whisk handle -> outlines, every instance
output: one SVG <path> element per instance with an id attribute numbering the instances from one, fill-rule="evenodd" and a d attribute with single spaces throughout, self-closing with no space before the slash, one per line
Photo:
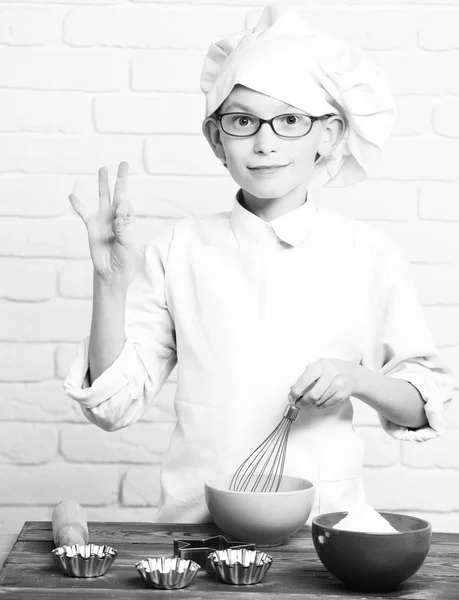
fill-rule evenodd
<path id="1" fill-rule="evenodd" d="M 286 407 L 284 411 L 283 416 L 293 422 L 298 416 L 300 409 L 296 404 L 291 404 L 289 403 Z"/>

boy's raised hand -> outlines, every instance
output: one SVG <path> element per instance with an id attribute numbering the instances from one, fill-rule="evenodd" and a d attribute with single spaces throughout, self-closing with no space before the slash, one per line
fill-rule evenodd
<path id="1" fill-rule="evenodd" d="M 129 278 L 133 261 L 134 245 L 134 213 L 132 205 L 126 199 L 127 176 L 129 165 L 125 162 L 120 162 L 113 197 L 111 202 L 108 180 L 108 171 L 106 167 L 99 168 L 99 207 L 97 211 L 91 213 L 86 205 L 81 202 L 75 194 L 70 194 L 69 199 L 74 209 L 84 222 L 87 228 L 91 255 L 95 275 L 107 281 L 122 278 Z"/>

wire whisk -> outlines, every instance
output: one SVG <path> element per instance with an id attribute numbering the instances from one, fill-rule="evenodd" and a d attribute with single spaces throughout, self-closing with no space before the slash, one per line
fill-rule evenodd
<path id="1" fill-rule="evenodd" d="M 291 425 L 298 415 L 300 410 L 295 404 L 301 400 L 301 396 L 294 404 L 289 403 L 284 411 L 282 419 L 277 426 L 271 433 L 239 467 L 232 477 L 229 488 L 233 491 L 268 492 L 278 492 L 282 480 L 289 434 Z"/>

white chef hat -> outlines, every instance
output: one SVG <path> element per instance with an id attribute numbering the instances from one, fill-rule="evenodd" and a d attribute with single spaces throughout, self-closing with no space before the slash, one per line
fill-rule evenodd
<path id="1" fill-rule="evenodd" d="M 327 32 L 309 26 L 294 10 L 271 4 L 265 8 L 256 28 L 218 38 L 211 43 L 205 59 L 201 76 L 201 88 L 206 97 L 206 118 L 214 113 L 228 96 L 235 85 L 240 84 L 298 108 L 312 115 L 341 114 L 346 124 L 345 133 L 331 156 L 321 158 L 314 168 L 310 184 L 311 190 L 325 185 L 340 186 L 356 183 L 366 177 L 368 167 L 379 157 L 382 145 L 389 136 L 395 116 L 395 104 L 384 72 L 364 56 L 362 50 Z"/>

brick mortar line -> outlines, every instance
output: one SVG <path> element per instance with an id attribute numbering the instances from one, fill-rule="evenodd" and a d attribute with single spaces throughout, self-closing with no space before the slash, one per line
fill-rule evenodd
<path id="1" fill-rule="evenodd" d="M 41 298 L 37 298 L 9 297 L 0 294 L 0 303 L 10 305 L 16 304 L 25 305 L 47 305 L 52 301 L 56 299 L 62 299 L 62 301 L 92 301 L 92 294 L 88 295 L 65 294 L 58 290 L 55 294 Z M 441 303 L 443 302 L 431 303 L 426 303 L 424 302 L 420 304 L 424 308 L 436 308 L 445 309 L 445 313 L 449 309 L 459 309 L 459 302 Z M 0 336 L 0 343 L 10 343 L 10 340 L 3 340 Z M 458 344 L 452 344 L 447 347 L 454 347 Z"/>
<path id="2" fill-rule="evenodd" d="M 393 2 L 382 2 L 368 7 L 363 0 L 359 2 L 353 2 L 331 5 L 324 7 L 319 5 L 305 6 L 299 3 L 293 6 L 298 9 L 335 12 L 345 10 L 351 13 L 360 12 L 375 13 L 389 10 L 397 12 L 408 11 L 412 12 L 416 11 L 425 12 L 434 7 L 440 12 L 447 11 L 456 11 L 457 7 L 451 2 L 438 2 L 434 0 L 416 3 L 393 0 Z M 25 9 L 56 7 L 66 8 L 70 11 L 83 8 L 89 10 L 94 8 L 115 9 L 121 7 L 131 7 L 135 10 L 149 8 L 165 8 L 169 6 L 168 1 L 150 3 L 134 2 L 130 1 L 116 4 L 94 3 L 81 4 L 76 1 L 69 3 L 49 0 L 36 3 L 31 0 L 27 2 L 0 2 L 0 8 Z M 253 11 L 257 10 L 261 12 L 263 5 L 249 5 L 237 2 L 215 3 L 181 2 L 174 5 L 174 9 L 219 9 L 223 11 L 228 11 L 234 8 L 239 8 Z"/>
<path id="3" fill-rule="evenodd" d="M 431 0 L 427 2 L 419 2 L 415 3 L 396 0 L 392 2 L 383 1 L 375 6 L 365 6 L 365 0 L 358 2 L 350 2 L 327 6 L 326 8 L 331 10 L 346 9 L 352 9 L 361 7 L 367 10 L 374 10 L 401 6 L 407 8 L 418 8 L 434 6 L 438 6 L 447 8 L 451 6 L 454 10 L 455 5 L 452 3 Z M 73 8 L 81 7 L 90 9 L 94 7 L 113 8 L 121 6 L 125 7 L 134 6 L 147 6 L 162 7 L 170 5 L 168 0 L 153 2 L 136 2 L 132 0 L 114 4 L 106 4 L 102 2 L 95 2 L 82 4 L 74 0 L 72 3 L 49 0 L 42 0 L 37 6 L 62 6 Z M 244 8 L 248 10 L 262 10 L 264 5 L 240 3 L 236 0 L 233 2 L 215 2 L 211 3 L 201 2 L 177 2 L 174 6 L 181 8 L 199 7 L 210 8 L 227 8 L 229 9 L 233 7 Z M 22 0 L 19 2 L 8 2 L 0 3 L 0 7 L 29 7 L 36 6 L 37 2 Z M 292 3 L 294 7 L 302 9 L 325 9 L 320 4 L 308 6 L 301 3 Z"/>
<path id="4" fill-rule="evenodd" d="M 5 49 L 24 53 L 32 51 L 45 54 L 54 51 L 58 54 L 61 50 L 73 52 L 76 56 L 79 51 L 85 51 L 87 54 L 91 52 L 110 55 L 116 53 L 124 53 L 128 59 L 130 53 L 132 60 L 133 54 L 159 52 L 181 52 L 200 53 L 204 55 L 207 49 L 206 46 L 201 47 L 195 46 L 184 47 L 168 46 L 169 45 L 149 47 L 126 44 L 122 46 L 103 44 L 79 44 L 63 42 L 58 44 L 54 43 L 42 45 L 30 45 L 0 43 L 0 50 Z M 441 54 L 449 54 L 452 56 L 459 54 L 459 48 L 455 47 L 439 48 L 428 48 L 416 45 L 409 45 L 397 48 L 370 48 L 360 44 L 363 51 L 370 54 L 377 53 L 385 55 L 393 54 L 403 58 L 411 58 L 422 57 L 423 55 L 431 56 L 436 53 Z M 71 91 L 67 88 L 61 91 Z M 28 89 L 42 89 L 40 88 L 25 88 Z M 0 9 L 3 7 L 0 1 Z"/>
<path id="5" fill-rule="evenodd" d="M 214 184 L 219 180 L 226 180 L 230 182 L 227 173 L 218 174 L 214 173 L 207 175 L 200 173 L 169 173 L 167 172 L 157 173 L 145 170 L 132 173 L 132 177 L 145 177 L 152 178 L 161 177 L 175 179 L 200 179 L 212 181 Z M 54 171 L 33 171 L 25 170 L 16 170 L 4 171 L 0 173 L 0 178 L 18 177 L 26 175 L 36 177 L 95 177 L 96 173 L 92 171 L 67 173 Z M 425 179 L 421 176 L 416 178 L 385 177 L 366 179 L 370 183 L 382 182 L 398 184 L 410 183 L 417 184 L 450 184 L 451 186 L 459 184 L 459 178 L 427 178 Z M 150 134 L 149 139 L 154 135 L 160 135 L 158 134 Z M 169 135 L 183 135 L 181 134 L 166 134 Z M 428 219 L 432 221 L 438 219 Z M 441 138 L 444 139 L 453 139 L 451 138 Z"/>

